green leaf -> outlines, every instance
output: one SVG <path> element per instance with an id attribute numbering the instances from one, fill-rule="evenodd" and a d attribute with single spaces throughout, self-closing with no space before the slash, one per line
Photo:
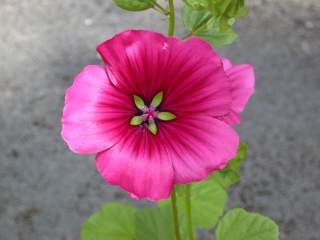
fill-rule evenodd
<path id="1" fill-rule="evenodd" d="M 134 102 L 137 108 L 141 110 L 145 107 L 145 104 L 142 98 L 136 95 L 132 96 L 134 97 Z"/>
<path id="2" fill-rule="evenodd" d="M 171 205 L 166 204 L 158 207 L 146 209 L 139 210 L 136 214 L 135 221 L 135 239 L 140 240 L 175 240 L 172 216 Z"/>
<path id="3" fill-rule="evenodd" d="M 221 185 L 222 187 L 226 189 L 238 182 L 240 179 L 240 169 L 247 157 L 248 147 L 245 143 L 241 142 L 238 149 L 237 154 L 237 156 L 229 162 L 227 166 L 223 169 L 212 174 L 209 178 L 215 181 Z"/>
<path id="4" fill-rule="evenodd" d="M 101 209 L 91 216 L 84 224 L 81 231 L 81 240 L 104 240 L 108 239 L 117 240 L 134 240 L 134 221 L 136 209 L 128 205 L 117 203 L 109 203 L 104 205 Z"/>
<path id="5" fill-rule="evenodd" d="M 235 17 L 246 16 L 245 12 L 246 13 L 248 13 L 247 9 L 245 8 L 245 4 L 244 0 L 219 0 L 217 4 L 213 5 L 215 6 L 217 11 L 218 11 L 223 15 L 227 17 Z"/>
<path id="6" fill-rule="evenodd" d="M 182 195 L 182 197 L 185 193 L 187 185 L 183 184 L 180 184 L 175 186 L 175 190 L 178 195 Z"/>
<path id="7" fill-rule="evenodd" d="M 235 171 L 239 171 L 242 165 L 246 159 L 247 158 L 248 150 L 248 145 L 246 143 L 242 142 L 241 141 L 237 151 L 237 156 L 230 161 L 227 167 L 227 168 L 232 170 Z"/>
<path id="8" fill-rule="evenodd" d="M 209 5 L 209 1 L 207 0 L 185 0 L 185 3 L 189 5 L 191 7 L 197 10 L 201 10 L 208 7 Z"/>
<path id="9" fill-rule="evenodd" d="M 160 112 L 157 114 L 157 118 L 164 121 L 169 121 L 175 119 L 176 117 L 175 115 L 169 112 Z"/>
<path id="10" fill-rule="evenodd" d="M 228 19 L 226 20 L 222 18 L 207 10 L 197 10 L 193 9 L 186 4 L 182 9 L 182 17 L 184 24 L 188 31 L 190 31 L 192 35 L 196 35 L 202 38 L 208 42 L 215 47 L 220 47 L 232 43 L 236 39 L 237 35 L 231 28 L 231 25 L 224 24 L 230 20 Z"/>
<path id="11" fill-rule="evenodd" d="M 227 200 L 227 194 L 223 188 L 217 183 L 209 179 L 208 179 L 201 182 L 195 183 L 191 185 L 191 202 L 192 208 L 191 212 L 192 220 L 194 227 L 210 228 L 214 226 L 217 222 L 219 218 L 223 213 L 225 204 Z M 177 196 L 179 205 L 178 206 L 180 211 L 184 211 L 185 207 L 185 194 L 180 194 Z"/>
<path id="12" fill-rule="evenodd" d="M 212 13 L 206 10 L 195 10 L 189 6 L 188 5 L 184 5 L 182 9 L 182 16 L 183 22 L 187 30 L 191 32 L 192 33 L 196 34 L 198 30 L 202 28 L 206 28 L 206 23 L 213 17 Z"/>
<path id="13" fill-rule="evenodd" d="M 237 13 L 237 17 L 244 17 L 249 15 L 249 10 L 245 7 L 242 8 L 241 7 Z"/>
<path id="14" fill-rule="evenodd" d="M 160 91 L 160 92 L 156 94 L 153 98 L 151 102 L 151 106 L 155 108 L 157 108 L 161 103 L 163 99 L 163 91 Z"/>
<path id="15" fill-rule="evenodd" d="M 219 240 L 279 240 L 279 233 L 278 226 L 270 219 L 266 217 L 259 214 L 253 213 L 249 213 L 242 209 L 234 209 L 230 211 L 223 217 L 216 230 L 216 239 Z"/>
<path id="16" fill-rule="evenodd" d="M 212 46 L 216 47 L 220 47 L 233 43 L 236 39 L 238 35 L 230 28 L 231 29 L 223 29 L 223 31 L 218 30 L 218 27 L 214 27 L 214 28 L 201 31 L 197 33 L 198 36 L 204 39 L 209 42 Z"/>
<path id="17" fill-rule="evenodd" d="M 123 9 L 130 11 L 142 11 L 153 7 L 153 5 L 152 0 L 113 0 L 117 6 Z"/>
<path id="18" fill-rule="evenodd" d="M 202 228 L 210 228 L 214 226 L 222 215 L 224 210 L 225 205 L 228 197 L 226 192 L 221 185 L 214 181 L 209 178 L 200 182 L 194 183 L 191 186 L 191 202 L 192 208 L 191 213 L 192 219 L 192 223 L 195 228 L 199 227 Z M 185 221 L 184 211 L 185 213 L 185 195 L 186 185 L 176 185 L 175 189 L 177 193 L 177 200 L 179 212 L 182 216 L 181 222 Z M 165 200 L 160 202 L 159 201 L 159 206 L 165 206 L 170 205 L 170 200 Z M 182 227 L 182 232 L 186 232 L 186 229 Z"/>
<path id="19" fill-rule="evenodd" d="M 185 4 L 182 10 L 182 17 L 185 27 L 190 31 L 192 35 L 196 35 L 204 39 L 210 43 L 215 47 L 220 47 L 224 45 L 230 44 L 237 38 L 237 34 L 232 30 L 232 26 L 234 23 L 236 17 L 245 16 L 249 13 L 245 6 L 244 0 L 185 0 Z"/>

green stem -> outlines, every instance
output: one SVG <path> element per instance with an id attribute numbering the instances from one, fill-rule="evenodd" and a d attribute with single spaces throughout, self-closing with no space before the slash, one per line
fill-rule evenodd
<path id="1" fill-rule="evenodd" d="M 175 23 L 175 12 L 174 3 L 173 1 L 175 0 L 169 0 L 169 25 L 168 34 L 169 36 L 173 36 L 174 35 Z"/>
<path id="2" fill-rule="evenodd" d="M 194 237 L 191 214 L 191 186 L 190 184 L 186 186 L 185 197 L 185 206 L 186 206 L 185 210 L 187 226 L 188 232 L 189 240 L 194 240 Z"/>
<path id="3" fill-rule="evenodd" d="M 172 209 L 174 225 L 176 240 L 181 240 L 179 226 L 179 221 L 178 214 L 177 203 L 175 190 L 173 190 L 171 195 L 171 199 Z"/>
<path id="4" fill-rule="evenodd" d="M 181 240 L 180 232 L 178 211 L 177 206 L 177 202 L 175 189 L 173 189 L 171 196 L 171 201 L 173 217 L 174 226 L 175 232 L 176 240 Z M 169 23 L 168 34 L 169 36 L 173 36 L 174 35 L 175 25 L 175 12 L 173 0 L 168 0 L 169 2 Z"/>

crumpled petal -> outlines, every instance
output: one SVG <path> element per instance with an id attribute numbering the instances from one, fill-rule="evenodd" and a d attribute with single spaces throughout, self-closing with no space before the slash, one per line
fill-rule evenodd
<path id="1" fill-rule="evenodd" d="M 132 99 L 120 92 L 114 87 L 110 83 L 105 71 L 102 67 L 94 65 L 88 65 L 76 76 L 72 85 L 66 92 L 64 109 L 62 119 L 62 136 L 72 151 L 83 154 L 96 153 L 104 150 L 115 144 L 126 131 L 128 127 L 128 123 L 135 111 L 134 106 L 132 106 Z"/>
<path id="2" fill-rule="evenodd" d="M 240 124 L 240 117 L 239 115 L 243 110 L 249 99 L 253 95 L 255 88 L 255 75 L 254 70 L 252 66 L 248 64 L 234 65 L 227 59 L 223 59 L 223 66 L 228 77 L 231 83 L 232 95 L 232 104 L 230 113 L 223 117 L 222 119 L 229 124 Z"/>

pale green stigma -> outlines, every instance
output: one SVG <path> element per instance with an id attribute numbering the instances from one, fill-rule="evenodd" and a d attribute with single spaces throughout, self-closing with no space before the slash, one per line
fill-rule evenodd
<path id="1" fill-rule="evenodd" d="M 163 91 L 161 91 L 155 95 L 152 100 L 151 105 L 153 108 L 157 108 L 162 102 L 163 98 Z"/>
<path id="2" fill-rule="evenodd" d="M 156 135 L 158 130 L 157 125 L 154 123 L 152 123 L 148 125 L 148 128 L 153 135 Z"/>
<path id="3" fill-rule="evenodd" d="M 133 95 L 133 97 L 134 103 L 136 107 L 140 112 L 140 114 L 138 115 L 133 116 L 130 121 L 130 125 L 135 126 L 143 126 L 147 128 L 153 135 L 156 135 L 158 131 L 157 120 L 164 121 L 170 121 L 175 119 L 177 117 L 172 113 L 167 111 L 163 111 L 163 112 L 158 109 L 161 104 L 163 101 L 164 95 L 163 91 L 159 91 L 153 98 L 149 106 L 147 106 L 142 98 L 136 95 Z"/>
<path id="4" fill-rule="evenodd" d="M 136 106 L 139 110 L 143 110 L 143 109 L 145 106 L 145 104 L 142 98 L 136 95 L 132 96 L 134 97 L 134 102 Z"/>
<path id="5" fill-rule="evenodd" d="M 157 118 L 164 121 L 169 121 L 175 119 L 176 117 L 175 115 L 169 112 L 160 112 L 157 114 Z"/>

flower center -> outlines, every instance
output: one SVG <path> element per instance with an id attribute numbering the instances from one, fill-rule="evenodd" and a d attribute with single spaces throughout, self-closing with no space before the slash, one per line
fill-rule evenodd
<path id="1" fill-rule="evenodd" d="M 139 110 L 141 114 L 133 116 L 130 121 L 130 125 L 134 126 L 138 126 L 141 125 L 146 127 L 153 135 L 157 134 L 158 130 L 157 123 L 156 125 L 157 120 L 165 121 L 169 121 L 175 119 L 176 117 L 173 113 L 165 111 L 162 112 L 158 110 L 158 108 L 161 104 L 163 100 L 163 92 L 161 91 L 155 95 L 152 100 L 149 106 L 147 106 L 142 98 L 136 95 L 133 96 L 134 101 L 135 105 Z"/>

